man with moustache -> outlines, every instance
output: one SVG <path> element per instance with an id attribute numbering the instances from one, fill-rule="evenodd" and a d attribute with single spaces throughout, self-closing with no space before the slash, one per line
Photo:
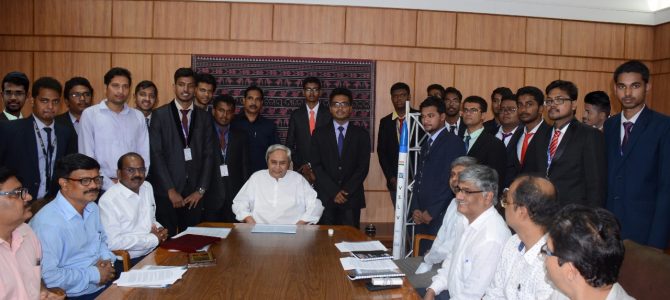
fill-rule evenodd
<path id="1" fill-rule="evenodd" d="M 509 142 L 517 129 L 521 128 L 518 115 L 518 108 L 515 94 L 510 94 L 510 95 L 503 97 L 500 104 L 500 109 L 499 120 L 501 125 L 498 130 L 495 136 L 503 142 L 508 150 L 511 148 L 515 148 L 516 147 Z"/>
<path id="2" fill-rule="evenodd" d="M 457 89 L 453 87 L 448 87 L 445 91 L 445 95 L 444 100 L 446 108 L 446 127 L 448 132 L 463 138 L 465 134 L 466 125 L 462 123 L 462 119 L 460 115 L 461 107 L 461 102 L 463 98 L 461 92 Z"/>
<path id="3" fill-rule="evenodd" d="M 107 237 L 100 221 L 99 207 L 94 202 L 98 197 L 102 181 L 99 171 L 100 166 L 94 159 L 82 154 L 75 153 L 64 157 L 57 162 L 55 173 L 61 189 L 53 200 L 46 205 L 31 219 L 30 224 L 40 241 L 42 248 L 42 278 L 48 288 L 58 287 L 65 291 L 68 299 L 94 299 L 108 286 L 115 277 L 113 265 L 116 258 L 107 245 Z"/>
<path id="4" fill-rule="evenodd" d="M 11 72 L 6 74 L 2 82 L 2 92 L 1 96 L 4 106 L 4 110 L 0 115 L 0 121 L 10 121 L 23 118 L 21 111 L 24 105 L 28 95 L 29 85 L 29 81 L 26 75 L 20 72 Z"/>
<path id="5" fill-rule="evenodd" d="M 127 250 L 130 257 L 130 267 L 133 266 L 153 250 L 160 243 L 167 239 L 167 231 L 155 218 L 156 207 L 151 184 L 145 180 L 146 168 L 142 158 L 138 153 L 131 152 L 119 157 L 117 175 L 120 180 L 101 196 L 99 202 L 101 222 L 107 236 L 110 250 Z M 120 260 L 115 263 L 115 269 L 118 274 L 123 271 L 123 264 Z"/>
<path id="6" fill-rule="evenodd" d="M 130 72 L 126 69 L 113 66 L 104 76 L 106 98 L 99 103 L 83 111 L 81 118 L 81 130 L 78 138 L 79 152 L 97 160 L 101 166 L 101 172 L 104 177 L 102 191 L 106 190 L 119 181 L 116 175 L 116 163 L 119 157 L 128 152 L 138 152 L 145 160 L 149 166 L 149 136 L 144 117 L 141 112 L 128 106 L 127 101 L 132 83 Z"/>
<path id="7" fill-rule="evenodd" d="M 587 94 L 584 98 L 584 111 L 582 119 L 582 122 L 587 125 L 591 126 L 601 131 L 603 131 L 604 122 L 609 118 L 611 110 L 610 100 L 608 95 L 603 91 L 594 91 Z"/>
<path id="8" fill-rule="evenodd" d="M 147 128 L 150 126 L 152 113 L 155 107 L 158 100 L 158 91 L 156 86 L 153 82 L 148 80 L 145 80 L 138 83 L 135 89 L 134 95 L 136 108 L 138 110 L 143 114 Z"/>
<path id="9" fill-rule="evenodd" d="M 9 122 L 0 122 L 0 141 L 0 164 L 17 170 L 19 176 L 23 181 L 34 199 L 41 199 L 48 195 L 53 196 L 58 190 L 58 186 L 53 175 L 55 162 L 60 158 L 76 151 L 76 134 L 71 128 L 54 121 L 57 111 L 60 106 L 62 87 L 56 79 L 49 77 L 43 77 L 35 81 L 32 91 L 32 109 L 33 115 L 27 118 Z"/>
<path id="10" fill-rule="evenodd" d="M 191 68 L 178 68 L 174 75 L 174 85 L 175 99 L 168 104 L 161 107 L 154 111 L 150 127 L 151 145 L 151 155 L 153 163 L 150 170 L 156 200 L 158 221 L 166 227 L 171 237 L 189 226 L 197 225 L 201 220 L 203 206 L 202 199 L 208 188 L 211 181 L 214 152 L 214 129 L 211 118 L 206 112 L 194 105 L 195 73 Z"/>
<path id="11" fill-rule="evenodd" d="M 483 123 L 485 129 L 489 134 L 495 135 L 498 131 L 501 125 L 501 116 L 500 105 L 503 98 L 509 97 L 514 94 L 509 88 L 505 87 L 498 87 L 492 92 L 491 97 L 491 107 L 493 114 L 493 118 Z"/>
<path id="12" fill-rule="evenodd" d="M 196 80 L 195 97 L 194 104 L 198 107 L 206 111 L 210 111 L 212 107 L 211 102 L 214 96 L 217 86 L 216 80 L 211 74 L 203 73 L 198 73 L 196 76 Z"/>
<path id="13" fill-rule="evenodd" d="M 264 154 L 268 147 L 279 142 L 275 123 L 261 115 L 264 96 L 263 90 L 259 87 L 255 86 L 250 86 L 244 91 L 243 105 L 243 109 L 234 119 L 232 123 L 232 127 L 245 131 L 247 133 L 249 142 L 251 170 L 252 173 L 265 168 L 266 164 Z"/>
<path id="14" fill-rule="evenodd" d="M 65 83 L 63 94 L 65 100 L 69 110 L 60 115 L 56 116 L 55 121 L 72 128 L 78 135 L 80 131 L 81 125 L 80 120 L 82 112 L 91 105 L 93 98 L 93 89 L 90 83 L 86 78 L 80 77 L 73 77 Z"/>

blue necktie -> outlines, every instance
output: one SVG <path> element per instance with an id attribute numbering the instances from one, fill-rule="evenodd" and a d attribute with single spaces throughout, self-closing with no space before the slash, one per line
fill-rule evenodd
<path id="1" fill-rule="evenodd" d="M 344 129 L 343 125 L 338 127 L 339 133 L 337 141 L 338 153 L 340 157 L 341 157 L 343 146 L 344 139 L 344 135 L 343 133 Z"/>
<path id="2" fill-rule="evenodd" d="M 469 135 L 465 137 L 465 149 L 466 153 L 468 152 L 469 148 L 469 142 L 471 138 L 471 136 Z"/>

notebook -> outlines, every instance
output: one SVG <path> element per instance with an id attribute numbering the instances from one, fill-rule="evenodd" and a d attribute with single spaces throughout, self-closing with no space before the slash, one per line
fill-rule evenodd
<path id="1" fill-rule="evenodd" d="M 220 238 L 216 237 L 205 236 L 189 234 L 187 234 L 180 237 L 169 239 L 159 246 L 166 249 L 172 249 L 177 250 L 188 253 L 193 253 L 197 251 L 205 246 L 213 243 L 220 240 Z"/>

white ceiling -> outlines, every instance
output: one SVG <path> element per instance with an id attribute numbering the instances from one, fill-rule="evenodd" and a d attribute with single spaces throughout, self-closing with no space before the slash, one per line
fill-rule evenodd
<path id="1" fill-rule="evenodd" d="M 243 0 L 234 0 L 230 2 L 250 2 L 307 4 L 370 7 L 398 8 L 443 11 L 467 12 L 549 18 L 604 22 L 646 25 L 656 25 L 670 22 L 670 0 L 322 0 L 318 1 L 306 0 L 283 1 Z M 227 1 L 225 0 L 210 0 L 214 1 Z"/>

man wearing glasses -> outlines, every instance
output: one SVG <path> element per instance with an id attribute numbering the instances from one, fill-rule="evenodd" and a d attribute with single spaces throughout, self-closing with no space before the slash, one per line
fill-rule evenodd
<path id="1" fill-rule="evenodd" d="M 20 72 L 10 72 L 3 78 L 2 85 L 2 92 L 1 96 L 5 109 L 0 115 L 0 121 L 9 121 L 23 118 L 21 111 L 25 103 L 28 96 L 29 85 L 29 81 L 26 75 Z"/>
<path id="2" fill-rule="evenodd" d="M 483 125 L 486 131 L 492 134 L 496 134 L 499 130 L 502 124 L 501 117 L 502 117 L 501 104 L 503 99 L 513 96 L 512 92 L 509 88 L 505 87 L 498 87 L 492 92 L 491 97 L 491 109 L 493 114 L 493 118 L 483 123 Z"/>
<path id="3" fill-rule="evenodd" d="M 100 220 L 99 208 L 94 202 L 99 194 L 103 179 L 100 175 L 100 166 L 93 158 L 77 153 L 65 156 L 56 163 L 55 173 L 60 189 L 55 198 L 41 209 L 30 222 L 42 246 L 42 276 L 47 288 L 59 287 L 66 292 L 68 299 L 93 299 L 103 291 L 115 277 L 113 265 L 116 257 L 108 248 L 106 235 Z"/>
<path id="4" fill-rule="evenodd" d="M 93 89 L 90 83 L 86 78 L 80 77 L 73 77 L 65 83 L 63 96 L 68 107 L 68 110 L 62 114 L 55 117 L 55 121 L 69 127 L 78 134 L 80 133 L 80 120 L 83 110 L 90 106 L 92 104 L 93 94 Z"/>
<path id="5" fill-rule="evenodd" d="M 130 256 L 130 263 L 131 267 L 137 263 L 146 255 L 167 238 L 167 231 L 155 218 L 156 207 L 151 184 L 145 180 L 146 168 L 143 159 L 139 154 L 132 152 L 119 157 L 117 175 L 120 180 L 101 196 L 99 201 L 101 222 L 108 237 L 108 243 L 110 250 L 127 250 Z M 117 260 L 115 267 L 117 273 L 123 270 L 123 264 Z"/>
<path id="6" fill-rule="evenodd" d="M 500 104 L 500 111 L 499 116 L 500 126 L 495 134 L 496 138 L 500 139 L 505 145 L 507 149 L 514 148 L 510 143 L 510 141 L 515 132 L 520 128 L 520 124 L 518 114 L 518 108 L 515 95 L 511 93 L 510 95 L 503 97 Z M 509 180 L 514 179 L 510 178 Z"/>

